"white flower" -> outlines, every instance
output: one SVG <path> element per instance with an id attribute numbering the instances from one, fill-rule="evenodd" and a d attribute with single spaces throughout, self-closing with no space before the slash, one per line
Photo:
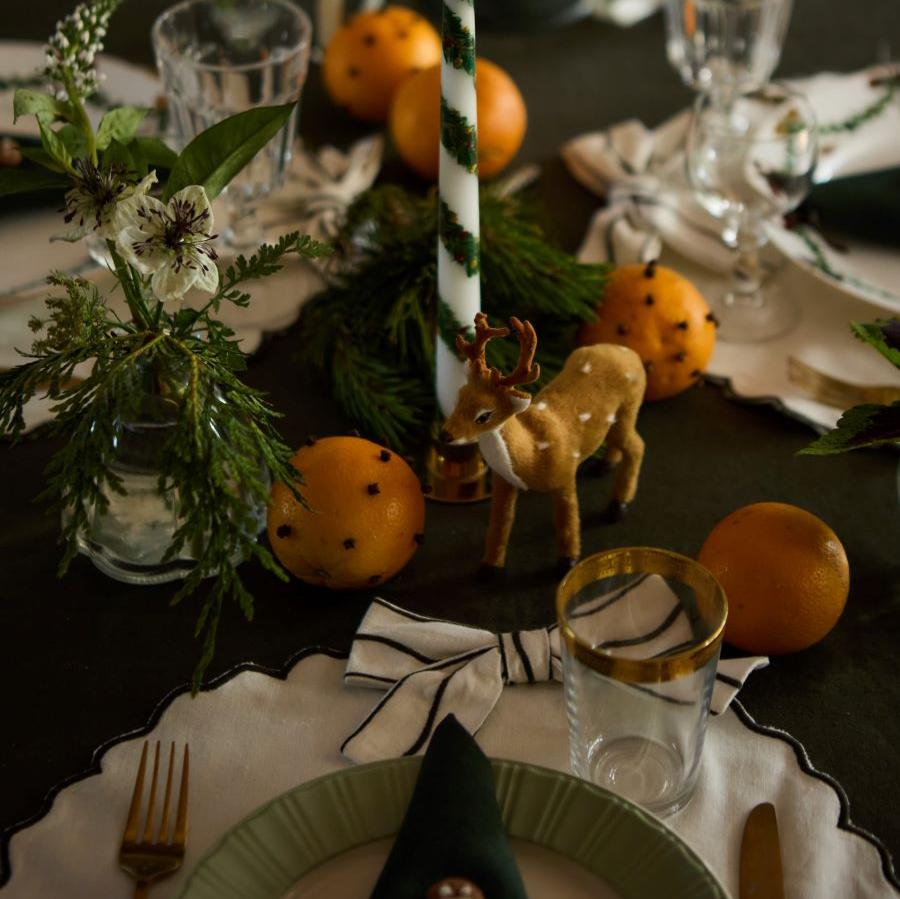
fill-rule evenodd
<path id="1" fill-rule="evenodd" d="M 151 289 L 158 299 L 165 301 L 178 299 L 194 286 L 211 294 L 217 290 L 219 275 L 215 262 L 217 255 L 212 245 L 213 214 L 205 190 L 193 184 L 177 192 L 166 205 L 148 194 L 123 203 L 115 219 L 118 230 L 117 246 L 124 259 L 142 274 L 151 277 Z"/>
<path id="2" fill-rule="evenodd" d="M 114 223 L 115 215 L 120 205 L 127 200 L 146 195 L 156 180 L 156 174 L 153 170 L 138 184 L 129 183 L 125 166 L 115 164 L 107 168 L 101 169 L 88 160 L 80 158 L 72 161 L 76 174 L 72 188 L 66 193 L 64 208 L 66 225 L 74 222 L 74 228 L 60 238 L 69 241 L 76 241 L 93 232 L 103 240 L 115 238 L 119 230 Z"/>
<path id="3" fill-rule="evenodd" d="M 83 3 L 77 6 L 73 12 L 57 23 L 56 30 L 49 40 L 46 50 L 47 62 L 46 75 L 57 83 L 56 94 L 61 101 L 67 98 L 66 81 L 70 83 L 76 94 L 83 99 L 96 92 L 99 83 L 97 74 L 93 66 L 96 55 L 103 50 L 102 39 L 106 34 L 109 17 L 122 0 L 95 0 L 89 4 Z"/>

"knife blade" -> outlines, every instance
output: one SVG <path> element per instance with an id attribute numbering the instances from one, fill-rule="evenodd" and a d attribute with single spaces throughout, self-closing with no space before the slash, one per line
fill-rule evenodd
<path id="1" fill-rule="evenodd" d="M 739 899 L 784 899 L 783 874 L 777 820 L 774 806 L 770 803 L 763 803 L 756 806 L 750 813 L 745 824 L 741 847 L 740 864 Z"/>

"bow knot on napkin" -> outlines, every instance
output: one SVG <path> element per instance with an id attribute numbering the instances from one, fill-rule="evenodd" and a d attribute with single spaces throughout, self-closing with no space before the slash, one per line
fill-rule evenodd
<path id="1" fill-rule="evenodd" d="M 562 680 L 562 674 L 557 627 L 506 633 L 498 635 L 497 640 L 501 658 L 502 677 L 505 684 L 531 684 L 541 681 Z"/>
<path id="2" fill-rule="evenodd" d="M 500 698 L 504 685 L 531 685 L 563 680 L 559 630 L 555 623 L 545 628 L 499 633 L 415 614 L 378 598 L 368 608 L 353 642 L 344 677 L 346 685 L 371 687 L 387 691 L 341 746 L 341 753 L 354 762 L 367 762 L 415 754 L 425 749 L 436 724 L 451 712 L 470 733 L 478 732 Z M 618 636 L 637 621 L 646 622 L 646 646 L 655 653 L 683 644 L 690 627 L 684 615 L 672 616 L 674 596 L 663 580 L 655 576 L 636 580 L 632 586 L 598 598 L 583 622 Z M 724 710 L 751 671 L 768 663 L 766 658 L 752 657 L 719 661 L 711 707 L 714 714 Z M 629 600 L 640 600 L 642 615 L 637 615 Z M 631 640 L 632 648 L 638 653 L 640 640 Z"/>

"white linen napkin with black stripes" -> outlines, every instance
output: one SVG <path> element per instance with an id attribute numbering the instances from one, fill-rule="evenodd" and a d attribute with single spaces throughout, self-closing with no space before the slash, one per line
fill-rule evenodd
<path id="1" fill-rule="evenodd" d="M 344 675 L 345 684 L 387 690 L 371 711 L 343 743 L 340 751 L 350 760 L 361 763 L 419 753 L 427 747 L 434 727 L 450 712 L 473 734 L 481 727 L 499 699 L 505 685 L 523 685 L 563 680 L 558 626 L 502 634 L 415 614 L 378 598 L 367 611 L 355 637 Z M 598 598 L 582 610 L 579 632 L 603 634 L 606 639 L 627 640 L 632 657 L 659 655 L 676 649 L 692 636 L 691 625 L 675 596 L 663 578 L 653 575 L 640 577 L 622 589 Z M 714 716 L 725 710 L 751 672 L 768 664 L 766 656 L 719 659 L 710 710 Z"/>

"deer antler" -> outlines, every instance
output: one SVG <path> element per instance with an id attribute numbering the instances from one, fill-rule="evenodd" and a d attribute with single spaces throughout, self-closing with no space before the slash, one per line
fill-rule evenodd
<path id="1" fill-rule="evenodd" d="M 475 337 L 473 341 L 467 342 L 462 334 L 458 334 L 456 338 L 456 347 L 458 351 L 466 356 L 476 369 L 483 374 L 497 370 L 488 368 L 485 356 L 485 349 L 488 342 L 495 337 L 506 337 L 510 330 L 504 327 L 498 328 L 489 328 L 487 315 L 479 312 L 475 317 Z M 499 372 L 495 373 L 499 376 Z"/>
<path id="2" fill-rule="evenodd" d="M 524 385 L 536 381 L 540 376 L 540 366 L 533 363 L 537 345 L 537 336 L 531 323 L 527 321 L 523 323 L 517 317 L 511 317 L 510 324 L 517 333 L 520 345 L 520 354 L 516 368 L 510 374 L 503 376 L 495 370 L 493 374 L 495 382 L 501 386 L 511 388 L 517 385 Z M 513 390 L 518 395 L 526 396 L 523 392 Z"/>

